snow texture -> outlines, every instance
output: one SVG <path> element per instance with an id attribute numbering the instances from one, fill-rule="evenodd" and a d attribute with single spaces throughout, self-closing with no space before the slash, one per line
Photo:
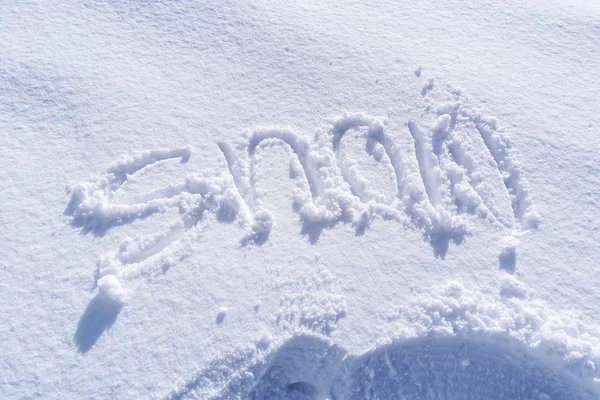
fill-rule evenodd
<path id="1" fill-rule="evenodd" d="M 6 1 L 0 8 L 0 310 L 0 399 L 141 398 L 182 399 L 600 399 L 600 246 L 600 168 L 597 164 L 600 88 L 600 8 L 597 0 L 485 1 L 448 0 L 253 2 L 120 1 Z"/>

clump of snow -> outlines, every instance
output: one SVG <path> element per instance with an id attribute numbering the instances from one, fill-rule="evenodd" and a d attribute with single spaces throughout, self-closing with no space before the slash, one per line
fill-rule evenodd
<path id="1" fill-rule="evenodd" d="M 221 324 L 224 320 L 227 315 L 228 311 L 228 308 L 226 307 L 220 307 L 216 317 L 216 322 L 217 324 Z"/>
<path id="2" fill-rule="evenodd" d="M 301 176 L 303 172 L 302 165 L 299 161 L 298 159 L 294 157 L 290 159 L 289 170 L 289 176 L 291 179 L 295 179 Z"/>
<path id="3" fill-rule="evenodd" d="M 423 67 L 424 66 L 420 65 L 415 69 L 414 73 L 416 77 L 420 77 L 422 72 Z"/>
<path id="4" fill-rule="evenodd" d="M 523 228 L 528 229 L 537 229 L 542 221 L 542 217 L 534 205 L 529 205 L 526 210 L 523 214 L 523 218 L 522 225 L 523 223 Z"/>
<path id="5" fill-rule="evenodd" d="M 98 289 L 100 293 L 119 304 L 123 304 L 125 301 L 125 292 L 122 287 L 117 277 L 113 275 L 108 274 L 100 278 L 97 283 Z"/>
<path id="6" fill-rule="evenodd" d="M 447 134 L 450 128 L 450 125 L 452 118 L 449 114 L 443 114 L 439 116 L 438 116 L 431 130 L 435 133 L 433 134 L 442 135 Z"/>
<path id="7" fill-rule="evenodd" d="M 267 210 L 263 209 L 259 209 L 254 215 L 253 222 L 251 226 L 252 233 L 256 241 L 263 241 L 267 240 L 269 236 L 274 223 L 273 220 L 273 215 Z"/>

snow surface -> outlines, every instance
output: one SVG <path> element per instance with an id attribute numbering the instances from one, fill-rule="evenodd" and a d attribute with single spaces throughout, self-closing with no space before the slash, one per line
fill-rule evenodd
<path id="1" fill-rule="evenodd" d="M 600 399 L 600 230 L 600 170 L 597 164 L 600 90 L 600 5 L 597 1 L 394 1 L 214 2 L 44 2 L 8 0 L 0 8 L 0 250 L 0 398 L 345 399 Z"/>

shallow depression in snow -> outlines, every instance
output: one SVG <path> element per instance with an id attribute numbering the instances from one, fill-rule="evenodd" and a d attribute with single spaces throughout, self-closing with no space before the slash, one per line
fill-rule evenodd
<path id="1" fill-rule="evenodd" d="M 259 341 L 254 348 L 215 361 L 197 373 L 177 391 L 170 394 L 169 398 L 335 399 L 597 399 L 598 332 L 594 325 L 574 322 L 571 315 L 548 312 L 548 305 L 538 299 L 512 275 L 506 274 L 496 292 L 467 290 L 458 282 L 449 283 L 434 290 L 417 294 L 411 299 L 404 299 L 400 308 L 385 316 L 391 328 L 390 333 L 380 332 L 384 340 L 363 352 L 350 351 L 346 343 L 300 329 L 292 332 L 284 341 Z"/>
<path id="2" fill-rule="evenodd" d="M 394 341 L 357 356 L 348 355 L 344 349 L 316 336 L 302 335 L 291 338 L 244 373 L 238 371 L 222 381 L 222 389 L 210 393 L 203 390 L 206 382 L 200 379 L 183 391 L 172 395 L 171 398 L 224 398 L 277 399 L 537 399 L 541 400 L 558 399 L 592 399 L 591 395 L 586 395 L 568 376 L 532 355 L 524 346 L 505 336 L 458 337 L 433 335 L 428 337 Z"/>
<path id="3" fill-rule="evenodd" d="M 426 338 L 397 343 L 379 348 L 356 359 L 353 363 L 347 389 L 340 392 L 347 394 L 338 398 L 395 398 L 418 399 L 428 398 L 449 399 L 574 399 L 583 397 L 574 394 L 576 386 L 565 377 L 548 368 L 541 360 L 537 360 L 526 355 L 525 350 L 505 339 L 493 340 L 477 340 L 453 337 L 455 338 Z"/>

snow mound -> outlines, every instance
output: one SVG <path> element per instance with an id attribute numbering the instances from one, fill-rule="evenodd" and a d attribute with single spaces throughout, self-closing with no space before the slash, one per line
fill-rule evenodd
<path id="1" fill-rule="evenodd" d="M 99 279 L 97 283 L 98 287 L 100 293 L 104 295 L 108 298 L 120 304 L 124 302 L 125 297 L 125 293 L 118 279 L 113 275 L 108 274 Z"/>

